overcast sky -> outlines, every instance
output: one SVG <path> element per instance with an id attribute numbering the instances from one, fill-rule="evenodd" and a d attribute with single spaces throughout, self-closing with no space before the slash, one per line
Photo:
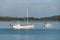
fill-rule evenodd
<path id="1" fill-rule="evenodd" d="M 29 17 L 44 17 L 56 15 L 60 15 L 60 0 L 0 0 L 0 16 L 10 16 L 17 17 L 15 16 L 20 17 L 26 17 L 26 9 L 28 6 L 29 10 Z"/>

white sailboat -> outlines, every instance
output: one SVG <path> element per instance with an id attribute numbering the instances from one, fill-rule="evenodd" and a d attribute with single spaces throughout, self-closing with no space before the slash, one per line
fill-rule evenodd
<path id="1" fill-rule="evenodd" d="M 29 22 L 28 15 L 28 7 L 27 10 L 27 24 L 26 25 L 22 25 L 18 23 L 19 24 L 10 24 L 10 26 L 14 29 L 33 29 L 34 27 L 34 25 L 33 24 L 29 24 L 28 20 Z"/>

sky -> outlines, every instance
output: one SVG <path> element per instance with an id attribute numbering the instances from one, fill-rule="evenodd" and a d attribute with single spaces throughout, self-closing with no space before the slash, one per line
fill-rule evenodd
<path id="1" fill-rule="evenodd" d="M 56 15 L 60 15 L 60 0 L 0 0 L 0 16 L 6 16 L 17 17 L 15 16 L 20 17 L 26 17 L 27 13 L 26 9 L 27 10 L 28 7 L 28 11 L 29 15 L 27 16 L 32 17 L 47 17 Z"/>

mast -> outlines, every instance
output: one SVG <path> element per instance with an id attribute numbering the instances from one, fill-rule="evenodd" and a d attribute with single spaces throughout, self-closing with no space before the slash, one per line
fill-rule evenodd
<path id="1" fill-rule="evenodd" d="M 27 10 L 27 24 L 29 24 L 28 13 L 28 7 Z"/>

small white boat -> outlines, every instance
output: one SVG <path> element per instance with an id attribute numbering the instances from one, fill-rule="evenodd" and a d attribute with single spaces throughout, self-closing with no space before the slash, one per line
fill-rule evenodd
<path id="1" fill-rule="evenodd" d="M 48 23 L 46 23 L 45 22 L 44 27 L 49 28 L 53 27 L 52 26 L 52 24 Z"/>
<path id="2" fill-rule="evenodd" d="M 29 24 L 28 20 L 29 22 L 28 15 L 28 7 L 27 10 L 27 24 L 25 25 L 20 25 L 19 23 L 17 24 L 13 23 L 15 24 L 10 24 L 10 26 L 14 29 L 30 29 L 34 28 L 34 25 L 33 24 Z"/>

